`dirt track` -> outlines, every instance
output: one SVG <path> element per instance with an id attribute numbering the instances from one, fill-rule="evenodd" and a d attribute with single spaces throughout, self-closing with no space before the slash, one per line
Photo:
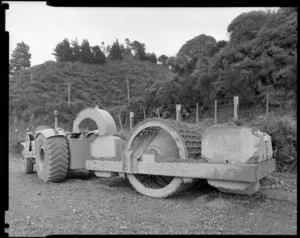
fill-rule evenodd
<path id="1" fill-rule="evenodd" d="M 36 174 L 24 175 L 21 170 L 21 158 L 10 158 L 9 165 L 9 210 L 6 214 L 6 221 L 11 226 L 7 230 L 10 236 L 44 236 L 52 234 L 283 234 L 297 234 L 297 209 L 296 204 L 292 202 L 266 199 L 259 192 L 253 197 L 222 193 L 211 187 L 193 188 L 185 192 L 167 199 L 154 199 L 140 195 L 134 190 L 126 179 L 118 178 L 109 179 L 92 177 L 88 177 L 82 174 L 71 174 L 68 179 L 61 183 L 44 183 L 37 178 Z"/>

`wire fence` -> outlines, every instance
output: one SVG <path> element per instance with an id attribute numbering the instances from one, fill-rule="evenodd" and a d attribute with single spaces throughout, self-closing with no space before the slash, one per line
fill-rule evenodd
<path id="1" fill-rule="evenodd" d="M 235 107 L 233 99 L 231 103 L 219 101 L 213 102 L 208 106 L 199 105 L 197 111 L 197 105 L 191 108 L 181 108 L 179 113 L 182 122 L 193 123 L 197 123 L 214 124 L 218 124 L 232 122 L 237 120 L 250 122 L 252 120 L 261 115 L 274 114 L 278 116 L 288 115 L 295 119 L 297 118 L 297 112 L 296 107 L 284 106 L 276 107 L 271 104 L 270 105 L 265 102 L 255 105 L 247 103 L 239 103 Z M 175 104 L 173 110 L 167 109 L 163 107 L 155 108 L 151 110 L 144 110 L 131 113 L 127 111 L 125 115 L 120 115 L 121 108 L 113 110 L 108 110 L 113 117 L 119 132 L 126 134 L 135 126 L 140 122 L 150 118 L 163 118 L 176 120 L 176 106 Z M 27 129 L 32 130 L 41 124 L 40 120 L 35 120 L 30 123 L 25 123 L 24 121 L 10 122 L 10 126 L 9 135 L 12 140 L 19 141 L 24 137 Z M 73 122 L 64 123 L 59 120 L 59 126 L 67 131 L 71 131 Z M 236 107 L 236 112 L 237 118 L 235 118 L 235 109 Z M 54 121 L 53 124 L 48 126 L 53 127 L 54 125 Z"/>
<path id="2" fill-rule="evenodd" d="M 268 103 L 260 104 L 254 105 L 250 103 L 237 103 L 236 108 L 234 102 L 230 103 L 226 103 L 218 101 L 213 104 L 214 105 L 202 107 L 198 107 L 198 122 L 206 122 L 210 124 L 217 124 L 226 123 L 234 121 L 250 121 L 258 116 L 265 115 L 274 114 L 278 116 L 288 115 L 296 119 L 297 115 L 296 107 L 284 106 L 273 106 Z M 176 120 L 176 109 L 172 113 L 168 112 L 171 110 L 165 110 L 162 108 L 157 108 L 156 110 L 146 111 L 146 110 L 142 113 L 137 113 L 131 118 L 132 122 L 131 123 L 133 127 L 140 122 L 148 118 L 158 118 L 158 117 Z M 179 112 L 181 116 L 181 121 L 189 123 L 197 123 L 197 107 L 195 104 L 195 107 L 188 110 L 184 108 Z M 122 126 L 126 128 L 126 125 Z M 174 109 L 176 108 L 174 104 Z"/>

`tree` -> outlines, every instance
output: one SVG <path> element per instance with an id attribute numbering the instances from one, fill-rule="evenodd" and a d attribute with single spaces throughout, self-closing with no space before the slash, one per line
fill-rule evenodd
<path id="1" fill-rule="evenodd" d="M 200 92 L 195 91 L 195 85 L 197 85 L 197 81 L 195 77 L 192 77 L 188 75 L 182 78 L 183 80 L 182 87 L 180 91 L 180 102 L 188 108 L 192 107 L 197 103 L 195 102 L 199 102 L 199 100 L 196 100 L 202 95 L 198 93 Z"/>
<path id="2" fill-rule="evenodd" d="M 168 58 L 167 56 L 163 54 L 164 55 L 159 56 L 158 61 L 159 62 L 165 67 L 167 66 L 167 62 Z"/>
<path id="3" fill-rule="evenodd" d="M 57 44 L 55 50 L 54 48 L 54 53 L 52 53 L 55 57 L 58 62 L 62 62 L 73 61 L 73 58 L 72 49 L 69 42 L 67 38 L 66 37 L 63 41 Z"/>
<path id="4" fill-rule="evenodd" d="M 155 54 L 156 53 L 147 53 L 146 56 L 147 56 L 147 60 L 148 60 L 152 63 L 156 64 L 157 62 L 157 58 Z"/>
<path id="5" fill-rule="evenodd" d="M 163 82 L 162 84 L 157 92 L 157 97 L 160 104 L 161 106 L 162 104 L 166 109 L 174 108 L 174 105 L 180 102 L 180 97 L 181 85 L 174 79 Z"/>
<path id="6" fill-rule="evenodd" d="M 222 41 L 218 41 L 216 46 L 220 49 L 225 47 L 226 46 L 228 42 L 224 40 L 220 40 Z"/>
<path id="7" fill-rule="evenodd" d="M 179 72 L 180 69 L 179 68 L 178 61 L 177 63 L 177 58 L 173 56 L 171 56 L 167 59 L 166 63 L 167 67 L 168 68 L 174 71 L 175 72 Z"/>
<path id="8" fill-rule="evenodd" d="M 200 77 L 197 80 L 196 87 L 195 85 L 194 89 L 196 92 L 197 99 L 202 103 L 204 107 L 208 107 L 211 106 L 212 102 L 213 95 L 215 91 L 213 84 L 213 76 L 210 74 L 205 74 Z"/>
<path id="9" fill-rule="evenodd" d="M 218 41 L 215 46 L 215 47 L 212 48 L 210 53 L 209 56 L 212 57 L 217 53 L 223 48 L 227 45 L 228 42 L 224 40 L 220 40 L 222 41 Z"/>
<path id="10" fill-rule="evenodd" d="M 261 11 L 250 11 L 252 12 L 243 13 L 238 16 L 228 25 L 227 30 L 230 35 L 230 43 L 235 45 L 241 43 L 239 42 L 249 41 L 255 38 L 260 29 L 262 28 L 268 16 L 267 12 Z"/>
<path id="11" fill-rule="evenodd" d="M 122 55 L 122 51 L 118 41 L 118 39 L 116 39 L 116 40 L 111 47 L 108 57 L 109 58 L 112 60 L 121 60 L 123 59 Z"/>
<path id="12" fill-rule="evenodd" d="M 239 70 L 228 70 L 224 72 L 223 77 L 223 92 L 227 101 L 231 100 L 233 96 L 239 96 L 242 103 L 245 102 L 251 103 L 254 102 L 255 94 L 253 86 L 250 83 L 251 76 L 241 74 L 243 73 Z"/>
<path id="13" fill-rule="evenodd" d="M 99 46 L 95 46 L 93 47 L 92 48 L 92 53 L 94 57 L 94 59 L 93 63 L 98 64 L 104 64 L 105 62 L 105 56 L 103 52 L 101 50 Z"/>
<path id="14" fill-rule="evenodd" d="M 77 39 L 74 39 L 76 40 L 71 42 L 72 48 L 71 46 L 72 50 L 72 52 L 73 60 L 71 61 L 78 61 L 80 60 L 80 56 L 81 52 L 80 46 Z"/>
<path id="15" fill-rule="evenodd" d="M 88 41 L 89 40 L 84 39 L 82 42 L 81 46 L 80 49 L 81 47 L 80 57 L 80 61 L 83 63 L 88 63 L 86 64 L 93 63 L 94 63 L 94 55 L 92 53 L 90 45 Z"/>
<path id="16" fill-rule="evenodd" d="M 16 72 L 24 69 L 31 66 L 31 62 L 30 61 L 31 55 L 29 52 L 29 45 L 26 44 L 22 41 L 21 43 L 17 43 L 17 45 L 15 49 L 13 51 L 11 56 L 10 65 L 10 72 Z"/>
<path id="17" fill-rule="evenodd" d="M 176 61 L 178 65 L 179 71 L 178 70 L 176 71 L 182 75 L 186 74 L 190 74 L 194 69 L 198 60 L 200 60 L 204 57 L 211 57 L 212 55 L 213 50 L 216 46 L 216 41 L 212 36 L 204 35 L 206 34 L 202 34 L 188 41 L 182 46 L 178 52 L 176 57 Z"/>
<path id="18" fill-rule="evenodd" d="M 123 59 L 127 60 L 131 60 L 132 58 L 131 48 L 130 43 L 130 41 L 127 37 L 125 40 L 125 48 L 124 45 L 121 44 L 120 48 L 121 46 L 122 55 Z"/>
<path id="19" fill-rule="evenodd" d="M 141 61 L 147 60 L 147 56 L 145 50 L 145 44 L 141 43 L 137 41 L 132 41 L 134 42 L 130 43 L 131 49 L 133 50 L 134 54 L 134 58 Z"/>

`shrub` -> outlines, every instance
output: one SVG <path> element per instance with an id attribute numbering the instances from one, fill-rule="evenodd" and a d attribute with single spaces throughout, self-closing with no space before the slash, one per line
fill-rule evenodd
<path id="1" fill-rule="evenodd" d="M 26 133 L 25 126 L 22 125 L 21 127 L 17 128 L 15 128 L 12 126 L 9 127 L 9 152 L 19 153 L 22 151 L 23 147 L 20 143 L 25 141 L 25 137 Z"/>
<path id="2" fill-rule="evenodd" d="M 268 133 L 272 138 L 273 156 L 276 160 L 277 170 L 279 172 L 291 172 L 296 173 L 297 169 L 297 128 L 296 121 L 289 116 L 285 116 L 279 117 L 274 114 L 270 114 L 267 116 L 263 115 L 258 117 L 251 122 L 251 126 L 255 126 L 262 131 Z"/>

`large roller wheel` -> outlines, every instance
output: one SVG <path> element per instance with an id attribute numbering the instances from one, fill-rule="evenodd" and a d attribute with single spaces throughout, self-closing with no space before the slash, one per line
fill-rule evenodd
<path id="1" fill-rule="evenodd" d="M 187 124 L 174 121 L 159 119 L 150 119 L 139 124 L 135 129 L 129 139 L 126 149 L 134 152 L 142 149 L 144 154 L 155 154 L 155 162 L 173 162 L 175 158 L 181 160 L 185 160 L 190 156 L 195 155 L 201 151 L 201 140 L 199 128 L 195 130 L 190 130 L 187 126 Z M 127 174 L 130 183 L 137 191 L 144 195 L 159 198 L 171 196 L 184 190 L 192 184 L 193 180 L 185 180 L 181 177 L 164 176 L 140 174 Z M 187 146 L 191 140 L 191 139 L 199 142 L 197 151 L 196 145 L 190 150 L 190 146 Z"/>
<path id="2" fill-rule="evenodd" d="M 69 164 L 67 142 L 65 137 L 61 136 L 53 137 L 46 139 L 41 133 L 36 140 L 36 161 L 37 173 L 39 178 L 46 182 L 59 182 L 65 179 L 68 169 L 68 162 Z"/>
<path id="3" fill-rule="evenodd" d="M 22 169 L 25 174 L 29 174 L 33 173 L 33 168 L 34 164 L 31 158 L 26 158 L 25 155 L 25 151 L 23 148 L 22 155 Z"/>

